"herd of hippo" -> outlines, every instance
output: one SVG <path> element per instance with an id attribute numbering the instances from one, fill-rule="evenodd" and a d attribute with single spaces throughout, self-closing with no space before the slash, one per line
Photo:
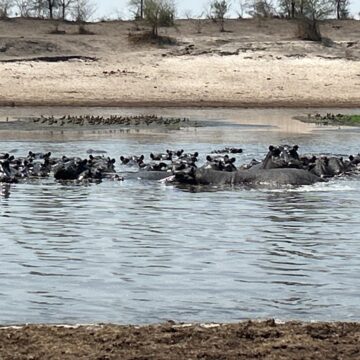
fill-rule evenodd
<path id="1" fill-rule="evenodd" d="M 167 150 L 163 153 L 155 154 L 151 153 L 148 163 L 143 155 L 139 156 L 120 157 L 121 168 L 134 167 L 131 171 L 116 171 L 115 166 L 116 160 L 108 157 L 104 153 L 88 150 L 88 158 L 70 157 L 53 157 L 51 153 L 37 153 L 29 152 L 25 157 L 16 157 L 8 153 L 0 153 L 0 183 L 17 183 L 36 178 L 42 178 L 52 176 L 58 181 L 89 182 L 99 182 L 104 179 L 119 180 L 129 179 L 160 180 L 182 184 L 205 185 L 246 185 L 255 186 L 265 184 L 271 186 L 296 185 L 310 185 L 337 176 L 360 173 L 360 154 L 346 158 L 335 156 L 299 156 L 297 146 L 280 145 L 282 146 L 270 146 L 267 154 L 262 161 L 254 160 L 247 164 L 236 168 L 235 159 L 231 154 L 240 154 L 243 149 L 235 148 L 226 148 L 214 151 L 206 157 L 206 161 L 202 166 L 198 165 L 198 153 L 186 153 L 182 150 Z"/>

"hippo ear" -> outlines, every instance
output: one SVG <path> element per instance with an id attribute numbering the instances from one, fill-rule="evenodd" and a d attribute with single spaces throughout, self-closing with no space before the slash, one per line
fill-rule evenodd
<path id="1" fill-rule="evenodd" d="M 125 160 L 124 156 L 120 156 L 120 160 L 123 162 Z"/>
<path id="2" fill-rule="evenodd" d="M 207 155 L 206 160 L 210 162 L 212 161 L 212 157 L 209 155 Z"/>
<path id="3" fill-rule="evenodd" d="M 4 159 L 8 159 L 10 155 L 7 153 L 4 155 Z"/>
<path id="4" fill-rule="evenodd" d="M 198 157 L 199 153 L 197 152 L 195 152 L 194 155 L 194 157 Z"/>
<path id="5" fill-rule="evenodd" d="M 228 161 L 229 160 L 229 156 L 226 154 L 224 157 L 224 161 Z"/>
<path id="6" fill-rule="evenodd" d="M 154 159 L 154 154 L 152 153 L 150 153 L 150 157 L 153 161 Z"/>
<path id="7" fill-rule="evenodd" d="M 51 157 L 52 153 L 50 152 L 49 151 L 46 155 L 47 157 Z"/>
<path id="8" fill-rule="evenodd" d="M 273 156 L 276 156 L 274 157 L 280 156 L 281 152 L 282 151 L 278 148 L 273 148 L 272 152 Z"/>
<path id="9" fill-rule="evenodd" d="M 93 160 L 94 158 L 92 154 L 90 154 L 89 157 L 90 160 Z"/>
<path id="10" fill-rule="evenodd" d="M 271 152 L 275 149 L 273 145 L 270 145 L 269 147 L 269 151 L 271 151 Z"/>
<path id="11" fill-rule="evenodd" d="M 236 159 L 235 157 L 231 158 L 230 161 L 231 163 L 235 163 Z"/>
<path id="12" fill-rule="evenodd" d="M 15 158 L 13 155 L 8 158 L 9 161 L 13 161 Z"/>
<path id="13" fill-rule="evenodd" d="M 349 158 L 350 161 L 353 161 L 354 160 L 354 156 L 352 155 L 350 155 Z"/>
<path id="14" fill-rule="evenodd" d="M 115 164 L 116 160 L 114 158 L 109 161 L 113 164 Z"/>
<path id="15" fill-rule="evenodd" d="M 298 145 L 294 145 L 293 148 L 293 150 L 297 151 L 299 148 L 299 146 Z"/>
<path id="16" fill-rule="evenodd" d="M 141 155 L 139 159 L 141 161 L 145 160 L 144 159 L 144 155 Z"/>
<path id="17" fill-rule="evenodd" d="M 32 157 L 33 155 L 32 151 L 29 151 L 28 154 L 28 156 Z"/>

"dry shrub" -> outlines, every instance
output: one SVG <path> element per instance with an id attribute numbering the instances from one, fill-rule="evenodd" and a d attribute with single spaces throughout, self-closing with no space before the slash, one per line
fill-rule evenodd
<path id="1" fill-rule="evenodd" d="M 65 30 L 60 30 L 59 28 L 60 24 L 56 24 L 54 30 L 50 31 L 50 34 L 58 34 L 62 35 L 67 33 L 66 32 Z"/>
<path id="2" fill-rule="evenodd" d="M 131 43 L 139 45 L 144 44 L 163 45 L 176 45 L 177 43 L 176 39 L 173 38 L 168 36 L 157 35 L 157 36 L 148 31 L 144 31 L 146 32 L 141 32 L 135 33 L 129 32 L 128 37 L 128 38 Z"/>
<path id="3" fill-rule="evenodd" d="M 312 20 L 304 18 L 298 20 L 298 26 L 296 35 L 299 39 L 303 40 L 316 41 L 321 41 L 322 37 L 320 31 L 318 22 L 316 20 Z"/>
<path id="4" fill-rule="evenodd" d="M 93 35 L 95 34 L 91 31 L 87 29 L 86 30 L 85 24 L 81 23 L 83 24 L 79 24 L 78 29 L 78 34 L 83 35 Z"/>

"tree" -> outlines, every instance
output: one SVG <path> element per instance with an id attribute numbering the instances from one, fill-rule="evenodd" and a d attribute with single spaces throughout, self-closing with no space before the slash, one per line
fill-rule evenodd
<path id="1" fill-rule="evenodd" d="M 349 17 L 350 11 L 349 12 L 350 1 L 348 0 L 333 0 L 335 6 L 337 19 L 346 19 Z"/>
<path id="2" fill-rule="evenodd" d="M 295 18 L 296 9 L 297 1 L 295 0 L 280 0 L 279 3 L 280 13 L 285 16 L 289 18 Z"/>
<path id="3" fill-rule="evenodd" d="M 15 5 L 19 12 L 19 15 L 22 17 L 29 17 L 31 14 L 31 5 L 33 5 L 26 0 L 15 0 Z"/>
<path id="4" fill-rule="evenodd" d="M 96 6 L 90 1 L 92 0 L 74 0 L 72 8 L 72 15 L 75 21 L 80 23 L 88 21 L 96 11 Z"/>
<path id="5" fill-rule="evenodd" d="M 11 10 L 14 5 L 14 1 L 12 0 L 0 0 L 0 18 L 5 19 L 9 17 L 11 12 Z"/>
<path id="6" fill-rule="evenodd" d="M 67 13 L 67 12 L 70 8 L 75 2 L 75 0 L 58 0 L 58 6 L 60 11 L 60 15 L 62 20 L 65 20 Z"/>
<path id="7" fill-rule="evenodd" d="M 144 0 L 129 0 L 129 6 L 131 10 L 131 11 L 134 15 L 135 20 L 140 19 L 142 20 L 144 17 Z"/>
<path id="8" fill-rule="evenodd" d="M 304 40 L 321 41 L 322 39 L 319 26 L 318 21 L 326 18 L 333 13 L 333 0 L 306 0 L 303 4 L 303 11 L 302 16 L 299 17 L 298 28 L 298 37 Z"/>
<path id="9" fill-rule="evenodd" d="M 230 10 L 230 5 L 227 0 L 213 0 L 210 4 L 210 14 L 212 19 L 220 23 L 220 31 L 223 32 L 225 31 L 224 27 L 225 21 L 225 17 L 226 13 Z"/>
<path id="10" fill-rule="evenodd" d="M 145 0 L 144 5 L 144 18 L 149 25 L 151 26 L 152 30 L 152 34 L 154 37 L 158 37 L 158 28 L 161 26 L 171 26 L 174 24 L 175 12 L 175 7 L 174 3 L 170 0 Z"/>
<path id="11" fill-rule="evenodd" d="M 194 26 L 198 34 L 200 34 L 202 31 L 204 23 L 204 17 L 203 19 L 204 14 L 202 13 L 198 15 L 192 15 L 191 11 L 190 10 L 186 10 L 184 14 L 188 21 L 192 23 Z"/>
<path id="12" fill-rule="evenodd" d="M 239 9 L 237 12 L 239 19 L 243 18 L 245 13 L 247 13 L 249 9 L 249 4 L 248 0 L 240 0 L 238 1 Z"/>
<path id="13" fill-rule="evenodd" d="M 268 18 L 273 17 L 276 13 L 275 8 L 273 4 L 273 0 L 252 0 L 249 5 L 250 10 L 249 13 L 251 16 L 261 18 Z"/>
<path id="14" fill-rule="evenodd" d="M 333 13 L 333 0 L 306 0 L 303 4 L 303 14 L 306 18 L 311 19 L 314 21 L 322 20 L 328 17 Z"/>
<path id="15" fill-rule="evenodd" d="M 56 0 L 47 0 L 47 6 L 49 11 L 49 15 L 50 19 L 53 19 L 54 11 L 58 6 L 58 1 Z"/>

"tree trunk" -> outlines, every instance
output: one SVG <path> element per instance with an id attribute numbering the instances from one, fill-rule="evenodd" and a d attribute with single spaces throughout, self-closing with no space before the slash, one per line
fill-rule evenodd
<path id="1" fill-rule="evenodd" d="M 53 7 L 54 3 L 53 5 L 53 0 L 48 0 L 48 4 L 49 14 L 50 19 L 53 19 Z"/>
<path id="2" fill-rule="evenodd" d="M 219 31 L 224 32 L 225 32 L 224 25 L 224 19 L 219 20 L 221 21 L 221 30 Z"/>
<path id="3" fill-rule="evenodd" d="M 144 0 L 141 0 L 140 5 L 140 19 L 143 20 L 144 16 Z"/>
<path id="4" fill-rule="evenodd" d="M 338 21 L 341 17 L 340 13 L 341 11 L 341 2 L 340 0 L 336 0 L 336 5 L 337 17 Z"/>
<path id="5" fill-rule="evenodd" d="M 292 1 L 291 4 L 291 18 L 295 18 L 295 1 Z"/>

